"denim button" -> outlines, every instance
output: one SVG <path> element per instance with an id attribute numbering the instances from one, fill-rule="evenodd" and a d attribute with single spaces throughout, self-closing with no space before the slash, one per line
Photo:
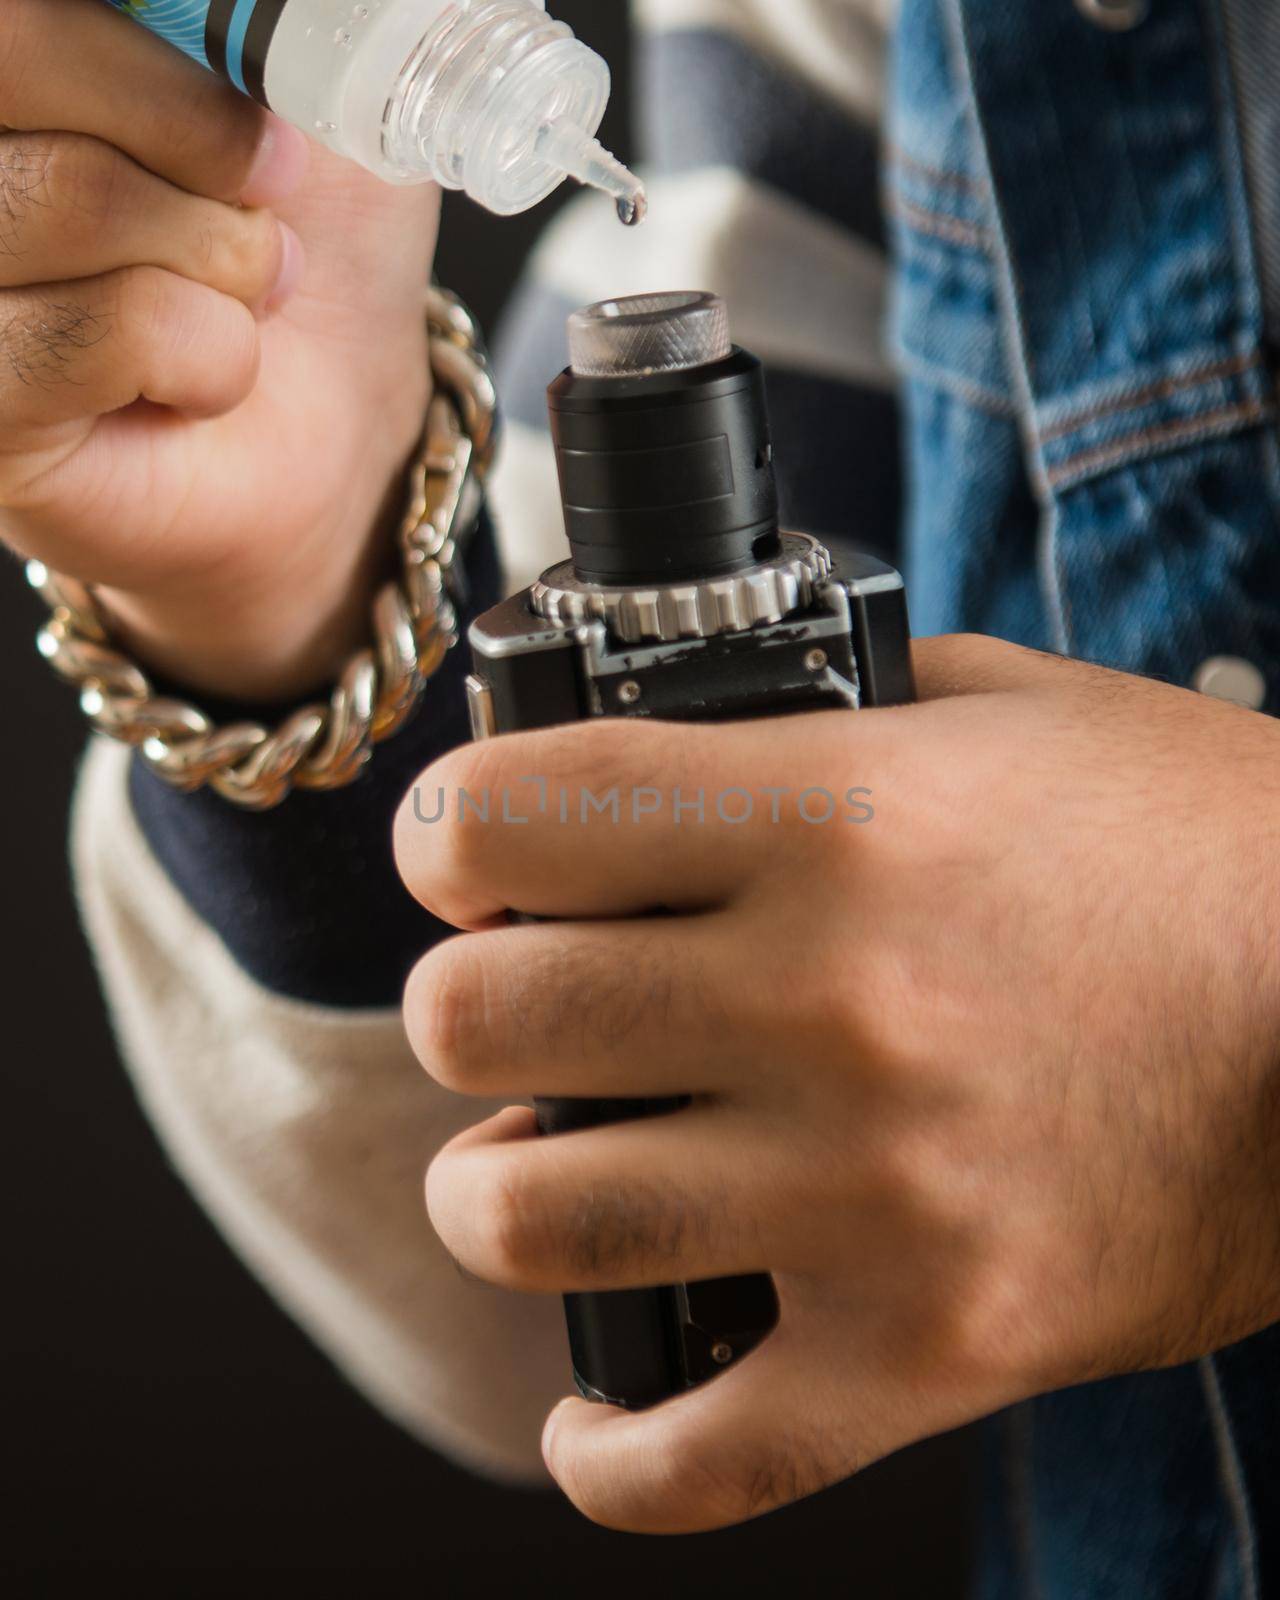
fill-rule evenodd
<path id="1" fill-rule="evenodd" d="M 1075 0 L 1078 11 L 1088 20 L 1098 27 L 1111 31 L 1127 31 L 1139 25 L 1148 16 L 1149 0 Z"/>
<path id="2" fill-rule="evenodd" d="M 1267 685 L 1265 677 L 1255 665 L 1241 658 L 1229 656 L 1219 656 L 1207 660 L 1198 667 L 1192 679 L 1195 690 L 1213 698 L 1234 703 L 1252 710 L 1261 710 L 1267 698 Z"/>

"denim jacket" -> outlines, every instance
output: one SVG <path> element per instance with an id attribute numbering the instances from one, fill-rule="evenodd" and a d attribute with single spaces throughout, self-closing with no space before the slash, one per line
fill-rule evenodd
<path id="1" fill-rule="evenodd" d="M 1280 692 L 1280 451 L 1263 279 L 1269 245 L 1250 195 L 1266 191 L 1246 136 L 1264 126 L 1243 103 L 1228 34 L 1256 5 L 1195 0 L 903 0 L 893 67 L 888 186 L 898 259 L 891 335 L 905 381 L 910 497 L 905 519 L 906 562 L 917 632 L 976 630 L 1195 687 L 1275 712 Z M 987 1600 L 1248 1600 L 1280 1594 L 1280 1328 L 1191 1366 L 1091 1385 L 1019 1407 L 991 1427 L 986 1552 L 980 1587 Z"/>

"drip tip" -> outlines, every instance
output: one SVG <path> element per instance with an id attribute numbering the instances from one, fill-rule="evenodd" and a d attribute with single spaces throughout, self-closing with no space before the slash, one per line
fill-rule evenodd
<path id="1" fill-rule="evenodd" d="M 544 125 L 538 135 L 537 156 L 582 184 L 606 193 L 615 200 L 619 218 L 630 227 L 641 223 L 647 214 L 647 197 L 644 184 L 597 140 L 572 121 L 562 118 Z"/>
<path id="2" fill-rule="evenodd" d="M 645 377 L 706 366 L 727 360 L 733 352 L 728 311 L 723 300 L 714 294 L 699 292 L 667 292 L 606 301 L 573 313 L 568 324 L 571 367 L 577 377 Z"/>

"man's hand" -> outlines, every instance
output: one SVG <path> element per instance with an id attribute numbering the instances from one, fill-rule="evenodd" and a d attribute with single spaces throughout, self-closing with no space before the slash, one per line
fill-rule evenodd
<path id="1" fill-rule="evenodd" d="M 731 1524 L 832 1483 L 893 1449 L 1051 1387 L 1192 1358 L 1280 1318 L 1280 730 L 1270 720 L 1175 689 L 982 640 L 946 638 L 917 646 L 922 705 L 717 726 L 599 723 L 501 739 L 454 753 L 425 773 L 397 823 L 405 881 L 431 910 L 469 932 L 427 955 L 406 990 L 407 1030 L 429 1073 L 451 1089 L 478 1096 L 696 1096 L 690 1108 L 661 1119 L 539 1140 L 529 1111 L 515 1107 L 446 1146 L 428 1176 L 429 1211 L 449 1250 L 482 1278 L 523 1291 L 604 1290 L 767 1270 L 776 1275 L 781 1326 L 755 1353 L 704 1388 L 635 1416 L 569 1399 L 549 1419 L 543 1446 L 552 1473 L 588 1516 L 619 1529 L 677 1533 Z M 457 821 L 457 790 L 492 797 L 491 822 Z M 563 920 L 547 926 L 502 926 L 507 909 Z M 618 789 L 619 820 L 584 810 Z"/>
<path id="2" fill-rule="evenodd" d="M 421 428 L 429 382 L 421 298 L 435 241 L 436 191 L 397 189 L 317 148 L 304 182 L 309 149 L 303 137 L 98 0 L 5 0 L 0 39 L 0 535 L 20 551 L 102 587 L 103 599 L 133 646 L 151 665 L 216 693 L 286 697 L 319 683 L 367 629 L 367 609 L 386 544 L 377 531 Z"/>

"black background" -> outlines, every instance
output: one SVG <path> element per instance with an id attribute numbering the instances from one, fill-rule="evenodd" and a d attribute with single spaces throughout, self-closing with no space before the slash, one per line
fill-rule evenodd
<path id="1" fill-rule="evenodd" d="M 651 1595 L 857 1594 L 863 1600 L 950 1600 L 964 1591 L 971 1450 L 966 1439 L 942 1440 L 906 1453 L 807 1503 L 735 1532 L 674 1541 L 630 1538 L 594 1529 L 553 1495 L 501 1491 L 463 1474 L 406 1438 L 358 1399 L 239 1266 L 167 1167 L 121 1073 L 73 909 L 66 862 L 66 803 L 83 735 L 72 694 L 51 680 L 30 647 L 39 609 L 10 568 L 0 572 L 0 679 L 5 691 L 0 826 L 4 847 L 3 903 L 5 1208 L 1 1239 L 4 1494 L 0 1514 L 0 1567 L 21 1595 L 88 1594 L 117 1578 L 125 1593 L 495 1595 L 541 1591 L 614 1600 Z M 450 199 L 437 269 L 491 325 L 549 208 L 504 222 Z M 554 9 L 615 63 L 619 85 L 605 135 L 622 155 L 629 151 L 624 7 L 591 0 L 559 0 Z"/>

